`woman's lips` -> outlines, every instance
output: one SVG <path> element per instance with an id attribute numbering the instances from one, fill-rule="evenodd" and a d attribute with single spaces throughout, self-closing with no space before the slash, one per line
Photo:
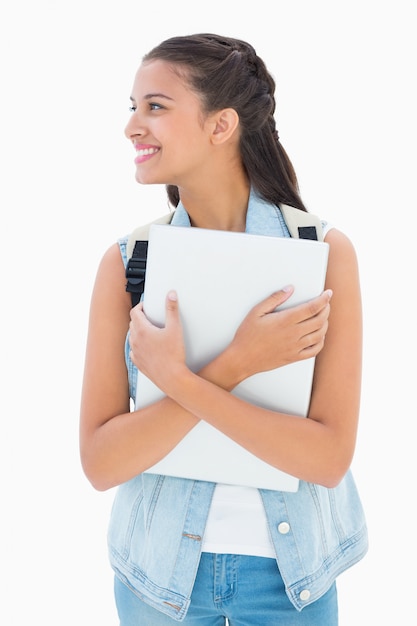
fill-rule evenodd
<path id="1" fill-rule="evenodd" d="M 136 152 L 135 163 L 138 164 L 150 159 L 151 158 L 158 152 L 159 152 L 159 148 L 148 146 L 150 147 L 138 147 L 136 148 Z"/>

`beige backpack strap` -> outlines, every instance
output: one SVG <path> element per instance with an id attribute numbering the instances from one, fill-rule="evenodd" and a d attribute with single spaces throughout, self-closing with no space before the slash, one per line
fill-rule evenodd
<path id="1" fill-rule="evenodd" d="M 321 241 L 323 241 L 323 230 L 321 221 L 319 217 L 313 214 L 295 208 L 291 206 L 283 204 L 279 206 L 292 238 L 298 238 L 311 239 Z"/>
<path id="2" fill-rule="evenodd" d="M 174 211 L 164 215 L 151 222 L 141 226 L 137 227 L 130 235 L 128 240 L 126 249 L 127 259 L 129 260 L 132 256 L 133 251 L 136 241 L 147 241 L 149 238 L 149 234 L 150 226 L 154 224 L 160 224 L 165 225 L 170 223 L 173 217 Z"/>

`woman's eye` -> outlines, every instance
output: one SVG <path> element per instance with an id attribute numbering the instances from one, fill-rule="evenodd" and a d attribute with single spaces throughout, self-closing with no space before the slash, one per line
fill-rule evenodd
<path id="1" fill-rule="evenodd" d="M 149 108 L 151 111 L 155 111 L 160 110 L 164 108 L 163 106 L 157 103 L 152 102 L 150 103 L 149 104 Z M 133 105 L 129 106 L 129 110 L 132 114 L 133 113 L 137 110 L 137 106 L 136 105 Z"/>

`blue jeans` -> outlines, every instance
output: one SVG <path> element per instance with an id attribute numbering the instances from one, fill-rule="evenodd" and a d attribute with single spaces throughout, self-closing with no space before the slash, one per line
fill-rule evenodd
<path id="1" fill-rule="evenodd" d="M 301 612 L 297 611 L 286 596 L 284 585 L 275 559 L 259 557 L 202 553 L 188 613 L 182 623 L 187 626 L 223 626 L 227 623 L 232 626 L 338 626 L 337 592 L 335 584 L 318 600 L 304 608 Z M 141 601 L 129 588 L 116 577 L 115 582 L 115 598 L 121 626 L 174 626 L 178 622 Z"/>

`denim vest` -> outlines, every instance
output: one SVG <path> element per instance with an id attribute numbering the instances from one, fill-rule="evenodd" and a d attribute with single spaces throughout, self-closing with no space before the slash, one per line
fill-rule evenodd
<path id="1" fill-rule="evenodd" d="M 200 558 L 202 541 L 215 484 L 152 474 L 141 474 L 118 487 L 113 504 L 108 533 L 109 558 L 116 575 L 135 593 L 147 603 L 178 621 L 182 621 L 186 615 Z M 320 598 L 328 589 L 338 575 L 357 562 L 366 554 L 368 546 L 366 523 L 361 503 L 350 469 L 338 486 L 332 489 L 301 481 L 297 493 L 260 490 L 278 566 L 286 587 L 287 595 L 297 611 Z M 245 232 L 281 237 L 290 235 L 278 208 L 265 202 L 252 192 L 250 196 Z M 136 371 L 129 359 L 128 343 L 125 345 L 131 397 L 135 397 Z M 176 209 L 172 224 L 183 226 L 191 226 L 185 208 L 180 205 Z M 122 256 L 126 265 L 126 238 L 118 240 Z"/>

